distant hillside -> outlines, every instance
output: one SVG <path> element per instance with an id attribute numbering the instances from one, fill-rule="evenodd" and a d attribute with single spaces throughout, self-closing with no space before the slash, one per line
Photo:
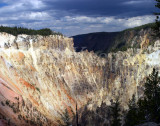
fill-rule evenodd
<path id="1" fill-rule="evenodd" d="M 153 25 L 153 23 L 148 24 L 144 25 L 138 27 L 127 29 L 123 31 L 119 32 L 101 32 L 85 34 L 80 35 L 72 36 L 74 40 L 74 47 L 75 47 L 77 52 L 81 51 L 85 46 L 88 51 L 101 52 L 119 51 L 124 51 L 128 48 L 132 47 L 135 48 L 139 48 L 140 46 L 140 42 L 142 38 L 143 35 L 143 38 L 146 33 L 148 36 L 147 38 L 150 40 L 155 38 L 151 35 L 151 28 Z"/>
<path id="2" fill-rule="evenodd" d="M 77 47 L 76 51 L 81 51 L 81 48 L 86 47 L 88 51 L 93 51 L 106 50 L 107 48 L 112 46 L 114 41 L 114 38 L 120 33 L 118 32 L 109 33 L 107 32 L 101 32 L 97 33 L 93 33 L 81 35 L 73 36 L 74 40 L 74 47 Z"/>
<path id="3" fill-rule="evenodd" d="M 31 29 L 19 27 L 12 27 L 0 26 L 0 32 L 5 32 L 13 35 L 16 36 L 20 34 L 35 35 L 40 35 L 44 36 L 53 35 L 62 35 L 62 33 L 56 32 L 54 32 L 50 29 L 46 28 L 38 30 Z"/>

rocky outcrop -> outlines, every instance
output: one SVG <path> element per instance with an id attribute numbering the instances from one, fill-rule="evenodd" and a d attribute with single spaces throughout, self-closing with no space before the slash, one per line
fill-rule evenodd
<path id="1" fill-rule="evenodd" d="M 159 71 L 159 61 L 160 55 L 159 46 L 160 42 L 156 41 L 154 45 L 146 45 L 145 48 L 141 47 L 141 49 L 131 48 L 124 52 L 110 53 L 104 58 L 102 58 L 92 52 L 85 51 L 81 52 L 75 52 L 73 46 L 73 39 L 60 36 L 49 36 L 45 37 L 39 36 L 19 35 L 16 37 L 2 32 L 0 35 L 0 87 L 0 112 L 4 117 L 10 117 L 6 120 L 18 125 L 22 123 L 25 125 L 32 125 L 36 124 L 47 125 L 55 125 L 64 124 L 63 115 L 65 111 L 67 111 L 71 119 L 74 118 L 76 111 L 76 103 L 79 111 L 82 111 L 85 106 L 88 110 L 93 110 L 101 105 L 102 101 L 109 105 L 111 104 L 110 100 L 114 100 L 116 96 L 120 96 L 123 108 L 127 108 L 126 104 L 134 92 L 138 98 L 143 94 L 143 85 L 145 77 L 152 71 L 153 67 L 156 67 Z M 140 42 L 144 44 L 147 40 L 144 34 Z M 17 113 L 13 113 L 15 109 Z"/>

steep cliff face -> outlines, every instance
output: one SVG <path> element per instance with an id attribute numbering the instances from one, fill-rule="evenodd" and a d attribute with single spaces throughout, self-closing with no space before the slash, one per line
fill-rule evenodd
<path id="1" fill-rule="evenodd" d="M 73 39 L 60 36 L 49 36 L 45 37 L 39 36 L 18 35 L 17 37 L 1 32 L 0 37 L 0 103 L 0 116 L 2 120 L 6 119 L 8 123 L 15 124 L 32 125 L 36 124 L 43 125 L 55 125 L 64 124 L 63 115 L 66 109 L 71 118 L 74 117 L 76 110 L 76 103 L 78 106 L 79 112 L 86 104 L 88 108 L 93 110 L 103 102 L 105 102 L 109 105 L 111 99 L 115 99 L 116 96 L 120 96 L 123 105 L 126 109 L 126 103 L 133 93 L 136 93 L 138 98 L 143 92 L 143 87 L 142 87 L 144 78 L 152 71 L 153 67 L 159 68 L 160 60 L 159 62 L 160 55 L 159 46 L 160 42 L 156 41 L 154 46 L 146 44 L 148 40 L 145 36 L 146 34 L 142 35 L 140 41 L 141 45 L 141 49 L 129 49 L 125 52 L 109 53 L 106 58 L 101 58 L 92 52 L 75 52 L 73 46 Z"/>
<path id="2" fill-rule="evenodd" d="M 67 38 L 59 36 L 50 36 L 46 37 L 38 36 L 34 36 L 20 35 L 16 37 L 5 33 L 1 33 L 0 38 L 1 41 L 0 64 L 1 65 L 0 70 L 1 85 L 8 87 L 11 91 L 15 92 L 15 96 L 11 97 L 22 97 L 25 102 L 29 100 L 35 108 L 45 116 L 52 121 L 53 124 L 58 125 L 58 120 L 62 121 L 61 120 L 61 114 L 67 109 L 71 117 L 75 112 L 76 101 L 80 107 L 86 104 L 89 99 L 92 99 L 101 86 L 102 80 L 103 68 L 105 64 L 105 60 L 101 60 L 98 56 L 88 52 L 78 53 L 74 52 L 72 39 Z M 2 96 L 6 98 L 10 98 L 9 93 L 4 92 L 2 87 L 0 91 Z M 11 101 L 14 102 L 15 98 Z"/>

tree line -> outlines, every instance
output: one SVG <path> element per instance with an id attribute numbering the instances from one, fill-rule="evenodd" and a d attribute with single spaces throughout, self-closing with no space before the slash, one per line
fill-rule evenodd
<path id="1" fill-rule="evenodd" d="M 135 95 L 134 94 L 132 98 L 129 102 L 129 108 L 128 112 L 126 116 L 126 126 L 134 126 L 134 125 L 146 122 L 154 122 L 159 124 L 160 122 L 160 77 L 158 75 L 158 70 L 157 72 L 154 68 L 153 71 L 146 79 L 145 86 L 144 84 L 145 89 L 144 92 L 144 96 L 136 101 Z"/>
<path id="2" fill-rule="evenodd" d="M 20 34 L 35 35 L 40 35 L 44 36 L 53 35 L 62 35 L 62 33 L 57 32 L 53 32 L 51 29 L 47 28 L 42 29 L 38 30 L 31 29 L 19 27 L 14 27 L 0 26 L 0 32 L 5 32 L 13 35 L 16 36 Z"/>

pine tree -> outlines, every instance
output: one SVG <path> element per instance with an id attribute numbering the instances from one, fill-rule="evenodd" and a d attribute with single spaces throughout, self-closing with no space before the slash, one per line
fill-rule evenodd
<path id="1" fill-rule="evenodd" d="M 62 33 L 57 32 L 53 32 L 51 29 L 47 28 L 42 29 L 38 30 L 29 29 L 20 27 L 12 27 L 0 26 L 0 32 L 5 32 L 13 35 L 16 36 L 20 34 L 35 35 L 40 35 L 44 36 L 53 35 L 62 35 Z"/>
<path id="2" fill-rule="evenodd" d="M 121 122 L 120 118 L 121 114 L 120 116 L 121 109 L 120 108 L 119 98 L 118 97 L 111 107 L 112 116 L 113 120 L 112 121 L 111 126 L 121 126 Z"/>
<path id="3" fill-rule="evenodd" d="M 144 96 L 143 100 L 139 100 L 139 105 L 140 109 L 144 110 L 145 117 L 147 121 L 152 121 L 160 123 L 160 99 L 159 101 L 160 97 L 160 77 L 158 75 L 158 70 L 157 72 L 154 68 L 153 71 L 149 76 L 150 77 L 147 77 L 145 85 Z"/>
<path id="4" fill-rule="evenodd" d="M 152 122 L 160 123 L 160 89 L 160 76 L 159 78 L 158 73 L 154 68 L 153 71 L 146 79 L 146 81 L 144 87 L 144 96 L 138 100 L 137 104 L 136 106 L 135 97 L 134 95 L 132 99 L 129 103 L 129 108 L 128 112 L 126 116 L 125 126 L 134 126 L 134 125 L 142 123 L 151 121 Z"/>
<path id="5" fill-rule="evenodd" d="M 153 14 L 156 15 L 155 25 L 154 25 L 153 29 L 156 35 L 156 36 L 160 37 L 160 22 L 159 15 L 160 17 L 160 12 L 157 12 Z M 160 9 L 160 0 L 156 0 L 157 4 L 156 2 L 155 8 L 156 7 Z"/>
<path id="6" fill-rule="evenodd" d="M 68 110 L 66 108 L 65 111 L 62 117 L 63 122 L 64 120 L 65 126 L 70 126 L 71 122 L 70 121 L 70 117 L 68 113 Z"/>
<path id="7" fill-rule="evenodd" d="M 129 100 L 129 104 L 128 105 L 129 109 L 126 115 L 125 120 L 125 126 L 135 126 L 137 123 L 138 125 L 139 119 L 138 115 L 137 110 L 138 112 L 136 101 L 135 95 L 133 95 L 131 100 Z"/>

